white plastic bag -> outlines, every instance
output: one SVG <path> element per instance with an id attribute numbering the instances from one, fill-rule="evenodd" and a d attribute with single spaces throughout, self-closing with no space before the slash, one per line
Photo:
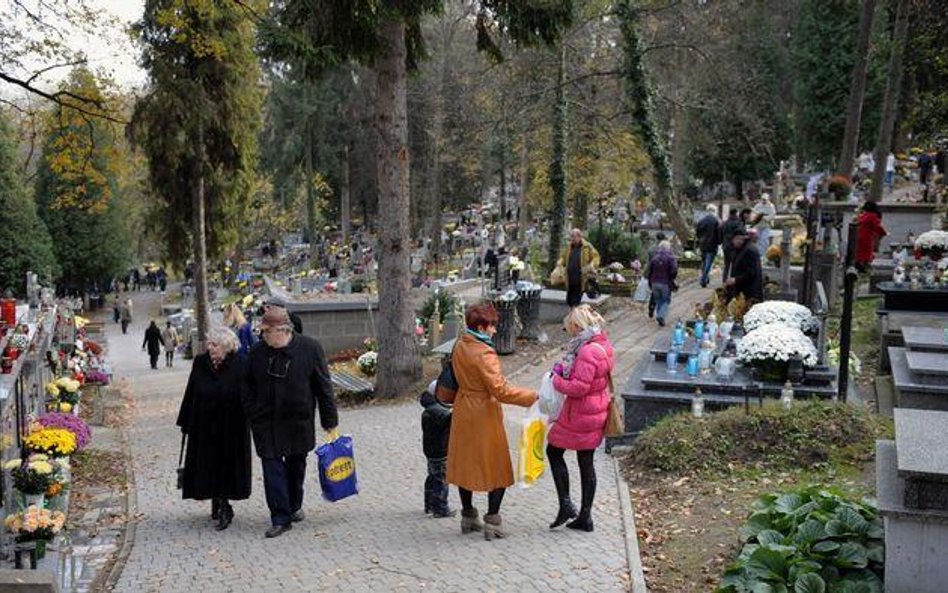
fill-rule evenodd
<path id="1" fill-rule="evenodd" d="M 639 281 L 634 293 L 633 298 L 634 302 L 647 302 L 650 297 L 651 291 L 649 287 L 647 278 L 643 277 Z"/>
<path id="2" fill-rule="evenodd" d="M 553 373 L 549 372 L 544 375 L 541 381 L 541 385 L 538 392 L 539 398 L 539 407 L 541 412 L 547 415 L 550 422 L 555 422 L 561 411 L 565 399 L 564 395 L 557 391 L 553 385 Z"/>

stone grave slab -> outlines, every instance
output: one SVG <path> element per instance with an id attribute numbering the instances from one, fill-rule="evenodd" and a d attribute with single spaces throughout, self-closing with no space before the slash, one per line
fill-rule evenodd
<path id="1" fill-rule="evenodd" d="M 906 347 L 913 351 L 940 352 L 948 352 L 948 339 L 946 339 L 944 330 L 929 327 L 909 326 L 903 326 L 901 329 Z"/>
<path id="2" fill-rule="evenodd" d="M 948 353 L 922 352 L 907 350 L 905 353 L 907 364 L 910 370 L 916 375 L 948 376 Z"/>
<path id="3" fill-rule="evenodd" d="M 894 411 L 894 417 L 898 458 L 897 465 L 900 477 L 933 479 L 948 482 L 948 442 L 944 439 L 948 431 L 948 412 L 899 408 Z"/>
<path id="4" fill-rule="evenodd" d="M 906 349 L 898 347 L 889 347 L 888 352 L 891 364 L 892 374 L 898 397 L 898 406 L 901 407 L 948 411 L 948 382 L 943 378 L 936 376 L 917 375 L 910 370 L 906 358 Z"/>

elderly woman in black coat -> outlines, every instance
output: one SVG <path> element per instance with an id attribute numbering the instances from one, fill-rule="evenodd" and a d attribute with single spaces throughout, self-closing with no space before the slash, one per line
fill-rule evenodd
<path id="1" fill-rule="evenodd" d="M 217 520 L 216 529 L 222 530 L 228 527 L 235 514 L 229 501 L 247 499 L 251 491 L 251 460 L 249 427 L 241 404 L 244 370 L 242 360 L 237 355 L 239 342 L 235 334 L 227 328 L 219 327 L 208 332 L 207 352 L 195 358 L 176 424 L 187 437 L 187 445 L 183 481 L 183 499 L 212 500 L 212 519 Z"/>

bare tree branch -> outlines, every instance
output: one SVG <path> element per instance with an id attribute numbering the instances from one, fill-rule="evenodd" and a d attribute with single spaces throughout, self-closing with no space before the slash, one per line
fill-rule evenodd
<path id="1" fill-rule="evenodd" d="M 87 60 L 85 58 L 75 61 L 50 65 L 35 72 L 24 82 L 27 84 L 31 84 L 40 76 L 55 69 L 65 67 L 70 67 L 87 64 Z"/>
<path id="2" fill-rule="evenodd" d="M 101 118 L 119 124 L 127 124 L 127 121 L 110 114 L 105 110 L 100 100 L 84 97 L 68 91 L 62 90 L 51 93 L 42 90 L 33 85 L 29 81 L 25 81 L 0 71 L 0 80 L 22 88 L 29 92 L 63 107 L 71 108 L 84 115 Z M 91 105 L 99 110 L 91 110 L 85 105 Z M 64 99 L 71 99 L 77 103 L 66 101 Z"/>

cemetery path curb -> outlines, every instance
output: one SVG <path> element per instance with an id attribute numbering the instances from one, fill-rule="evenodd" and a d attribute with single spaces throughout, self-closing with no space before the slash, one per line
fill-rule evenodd
<path id="1" fill-rule="evenodd" d="M 625 540 L 625 545 L 631 581 L 631 593 L 647 593 L 634 519 L 634 513 L 627 483 L 622 476 L 617 458 L 613 456 L 612 458 L 618 492 L 620 512 L 622 516 Z"/>
<path id="2" fill-rule="evenodd" d="M 122 442 L 122 452 L 125 458 L 126 480 L 126 491 L 125 504 L 126 522 L 121 541 L 115 558 L 105 577 L 99 581 L 104 591 L 112 591 L 117 584 L 134 545 L 137 521 L 137 494 L 134 470 L 132 460 L 132 453 L 127 431 L 124 426 L 120 430 Z"/>

